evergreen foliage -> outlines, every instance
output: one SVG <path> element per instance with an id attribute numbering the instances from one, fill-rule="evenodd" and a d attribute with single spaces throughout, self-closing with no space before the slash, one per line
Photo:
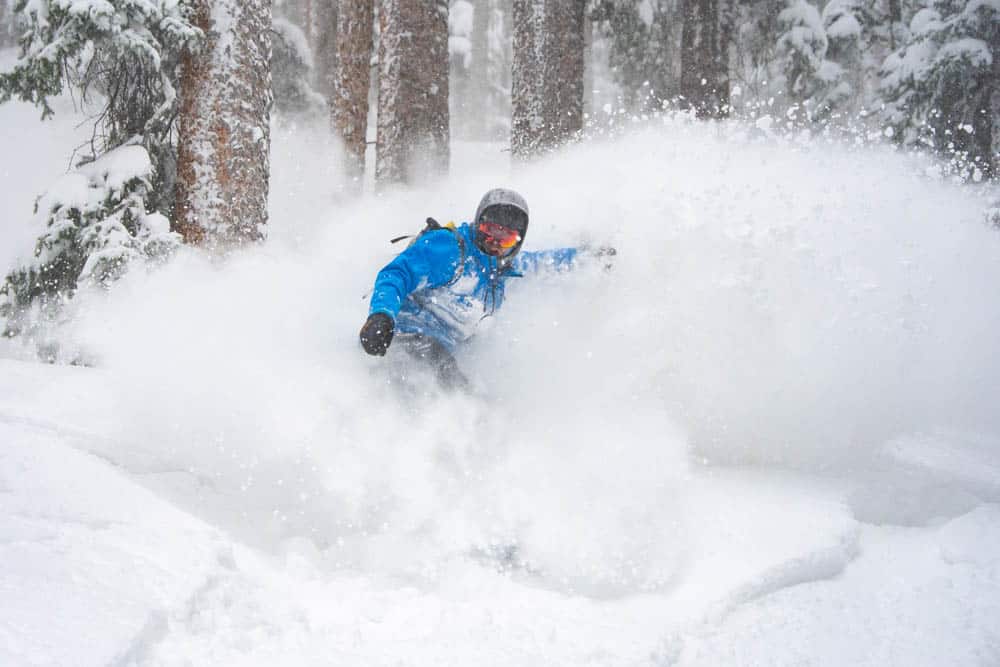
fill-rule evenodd
<path id="1" fill-rule="evenodd" d="M 179 243 L 177 235 L 169 232 L 169 223 L 163 215 L 146 209 L 152 165 L 146 150 L 137 144 L 118 148 L 66 175 L 36 201 L 35 222 L 45 229 L 36 242 L 33 258 L 10 272 L 0 287 L 0 314 L 6 321 L 4 336 L 26 334 L 36 339 L 48 323 L 58 316 L 59 306 L 71 298 L 80 287 L 107 288 L 124 274 L 134 260 L 143 259 L 157 263 L 170 256 Z"/>
<path id="2" fill-rule="evenodd" d="M 13 0 L 0 0 L 0 49 L 6 48 L 14 43 L 14 28 L 12 14 Z"/>
<path id="3" fill-rule="evenodd" d="M 1000 0 L 935 0 L 915 14 L 910 25 L 910 36 L 904 45 L 886 59 L 881 71 L 881 88 L 886 104 L 885 118 L 903 144 L 923 144 L 952 157 L 952 165 L 958 172 L 977 177 L 994 174 L 997 157 L 994 152 L 993 139 L 1000 123 L 991 106 L 991 97 L 1000 83 L 996 82 L 994 59 L 1000 56 Z"/>
<path id="4" fill-rule="evenodd" d="M 828 43 L 825 66 L 827 76 L 823 81 L 822 96 L 817 102 L 818 107 L 824 114 L 831 114 L 844 109 L 856 109 L 864 104 L 864 52 L 867 27 L 873 23 L 867 4 L 861 0 L 830 0 L 822 12 L 822 20 Z"/>
<path id="5" fill-rule="evenodd" d="M 805 0 L 789 0 L 786 7 L 779 13 L 778 20 L 783 31 L 778 40 L 777 51 L 784 82 L 783 88 L 789 101 L 794 104 L 804 104 L 823 97 L 827 86 L 840 73 L 825 59 L 829 44 L 818 8 Z"/>
<path id="6" fill-rule="evenodd" d="M 751 0 L 744 0 L 739 3 L 737 25 L 735 33 L 733 81 L 739 86 L 745 104 L 754 105 L 766 100 L 775 94 L 775 80 L 778 76 L 776 68 L 776 54 L 778 37 L 781 33 L 778 18 L 784 4 L 773 0 L 762 2 Z"/>
<path id="7" fill-rule="evenodd" d="M 0 314 L 7 319 L 6 336 L 23 332 L 35 313 L 53 313 L 59 304 L 72 297 L 81 282 L 106 287 L 125 272 L 129 260 L 163 256 L 176 242 L 166 228 L 173 201 L 177 66 L 184 50 L 197 44 L 202 33 L 189 22 L 180 0 L 18 0 L 14 7 L 21 31 L 20 56 L 13 69 L 0 75 L 0 103 L 19 98 L 40 108 L 44 119 L 54 113 L 49 100 L 69 89 L 84 103 L 98 106 L 90 152 L 75 172 L 65 177 L 40 198 L 35 221 L 42 229 L 33 258 L 7 275 L 2 286 L 3 302 Z"/>
<path id="8" fill-rule="evenodd" d="M 61 93 L 67 86 L 75 88 L 85 97 L 93 89 L 105 96 L 105 110 L 100 117 L 105 149 L 120 145 L 145 129 L 149 122 L 162 124 L 170 118 L 169 104 L 173 99 L 173 70 L 183 49 L 199 39 L 200 32 L 188 22 L 179 0 L 18 0 L 15 10 L 25 29 L 20 38 L 21 56 L 12 71 L 0 74 L 0 103 L 14 97 L 39 106 L 46 117 L 53 113 L 48 99 Z"/>
<path id="9" fill-rule="evenodd" d="M 272 87 L 275 106 L 278 112 L 291 116 L 302 115 L 319 118 L 325 115 L 326 99 L 309 84 L 314 69 L 313 55 L 303 30 L 285 18 L 275 17 L 272 22 L 273 32 L 271 61 Z"/>
<path id="10" fill-rule="evenodd" d="M 599 25 L 603 36 L 610 41 L 609 63 L 616 82 L 622 88 L 625 105 L 630 108 L 658 109 L 678 94 L 679 29 L 679 0 L 596 0 L 590 13 L 590 19 Z"/>

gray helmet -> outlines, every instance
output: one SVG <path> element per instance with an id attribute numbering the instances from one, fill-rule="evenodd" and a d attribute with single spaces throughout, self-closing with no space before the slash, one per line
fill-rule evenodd
<path id="1" fill-rule="evenodd" d="M 495 205 L 508 205 L 519 209 L 524 212 L 525 218 L 530 214 L 525 199 L 518 193 L 512 190 L 504 188 L 496 188 L 487 192 L 482 198 L 477 208 L 474 221 L 478 222 L 484 210 L 488 207 Z"/>
<path id="2" fill-rule="evenodd" d="M 508 259 L 519 251 L 527 230 L 529 217 L 528 207 L 524 198 L 513 190 L 502 188 L 497 188 L 489 191 L 482 198 L 477 208 L 473 224 L 475 231 L 474 239 L 477 247 L 484 252 L 491 254 L 484 243 L 483 235 L 479 230 L 479 223 L 485 221 L 494 222 L 518 231 L 520 239 L 515 247 L 506 255 Z"/>

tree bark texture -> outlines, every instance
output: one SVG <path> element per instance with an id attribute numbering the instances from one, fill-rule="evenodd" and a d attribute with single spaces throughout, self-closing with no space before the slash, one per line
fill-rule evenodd
<path id="1" fill-rule="evenodd" d="M 317 90 L 327 99 L 332 111 L 337 74 L 338 50 L 337 34 L 338 30 L 338 11 L 340 3 L 336 0 L 317 0 L 314 7 L 316 15 L 316 30 L 314 51 L 315 73 L 315 79 Z"/>
<path id="2" fill-rule="evenodd" d="M 314 44 L 314 33 L 315 25 L 312 0 L 303 0 L 304 4 L 303 13 L 304 13 L 303 30 L 307 39 L 307 42 L 311 49 Z"/>
<path id="3" fill-rule="evenodd" d="M 185 242 L 223 248 L 263 239 L 266 230 L 270 142 L 271 76 L 270 69 L 272 0 L 192 0 L 193 21 L 206 34 L 206 40 L 196 52 L 188 52 L 183 59 L 179 94 L 177 179 L 175 225 Z"/>
<path id="4" fill-rule="evenodd" d="M 593 113 L 593 93 L 595 80 L 593 62 L 594 58 L 593 53 L 593 47 L 595 24 L 588 18 L 586 18 L 584 28 L 584 50 L 583 54 L 584 62 L 583 91 L 583 113 L 588 114 Z"/>
<path id="5" fill-rule="evenodd" d="M 6 48 L 12 42 L 11 35 L 10 17 L 8 14 L 7 0 L 0 0 L 0 48 Z"/>
<path id="6" fill-rule="evenodd" d="M 730 89 L 729 66 L 729 46 L 733 35 L 735 14 L 732 0 L 683 0 L 682 15 L 681 64 L 680 93 L 684 100 L 686 108 L 693 109 L 699 118 L 729 116 Z"/>
<path id="7" fill-rule="evenodd" d="M 988 147 L 989 151 L 987 164 L 989 172 L 987 175 L 1000 180 L 1000 26 L 994 25 L 991 38 L 992 74 L 988 82 L 989 91 L 987 95 L 988 103 L 988 122 L 987 127 L 990 131 Z"/>
<path id="8" fill-rule="evenodd" d="M 525 158 L 559 146 L 582 128 L 583 110 L 584 44 L 584 1 L 580 0 L 514 0 L 513 11 L 514 49 L 512 79 L 512 121 L 511 148 L 515 157 Z"/>
<path id="9" fill-rule="evenodd" d="M 900 28 L 902 21 L 902 11 L 901 0 L 888 0 L 889 30 L 889 46 L 891 51 L 895 51 L 897 47 L 897 32 Z"/>
<path id="10" fill-rule="evenodd" d="M 374 0 L 342 0 L 338 8 L 336 45 L 337 53 L 337 65 L 331 100 L 331 116 L 335 131 L 343 143 L 345 154 L 345 173 L 356 186 L 356 191 L 360 192 L 363 182 L 369 107 L 369 92 L 371 81 L 371 61 L 373 50 L 374 10 Z"/>
<path id="11" fill-rule="evenodd" d="M 450 128 L 449 105 L 448 0 L 380 0 L 379 79 L 376 176 L 377 184 L 411 183 L 448 172 L 450 158 L 449 146 Z"/>

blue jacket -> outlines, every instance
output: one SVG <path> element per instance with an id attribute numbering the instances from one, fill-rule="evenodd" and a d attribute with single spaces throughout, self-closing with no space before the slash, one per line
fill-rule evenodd
<path id="1" fill-rule="evenodd" d="M 376 279 L 368 314 L 385 313 L 394 319 L 397 332 L 421 334 L 433 337 L 451 351 L 460 343 L 471 337 L 480 321 L 496 312 L 502 306 L 506 280 L 548 267 L 558 269 L 568 267 L 574 262 L 578 250 L 571 248 L 534 252 L 519 252 L 510 260 L 499 260 L 480 251 L 473 242 L 474 231 L 467 222 L 452 231 L 443 229 L 426 232 L 381 270 Z M 456 238 L 456 233 L 463 239 L 463 249 Z M 458 269 L 464 250 L 464 263 Z"/>

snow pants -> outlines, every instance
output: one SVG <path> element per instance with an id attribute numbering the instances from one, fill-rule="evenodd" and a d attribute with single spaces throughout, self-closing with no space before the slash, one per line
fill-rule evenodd
<path id="1" fill-rule="evenodd" d="M 401 333 L 396 335 L 393 344 L 403 348 L 410 357 L 432 369 L 440 385 L 446 390 L 467 389 L 470 385 L 468 380 L 461 371 L 453 355 L 438 341 L 432 337 L 420 334 Z"/>

